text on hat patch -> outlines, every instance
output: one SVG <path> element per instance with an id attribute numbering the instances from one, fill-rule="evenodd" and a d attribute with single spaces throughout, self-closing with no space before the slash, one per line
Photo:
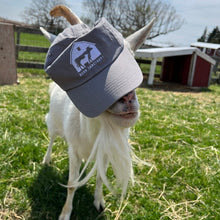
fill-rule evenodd
<path id="1" fill-rule="evenodd" d="M 74 67 L 79 75 L 82 76 L 89 70 L 97 64 L 103 59 L 103 55 L 101 53 L 97 48 L 94 43 L 83 41 L 79 41 L 81 42 L 77 42 L 73 43 L 72 48 L 70 54 L 70 62 Z"/>

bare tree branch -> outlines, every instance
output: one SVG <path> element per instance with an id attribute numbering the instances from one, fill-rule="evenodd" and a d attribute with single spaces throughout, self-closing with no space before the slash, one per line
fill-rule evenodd
<path id="1" fill-rule="evenodd" d="M 150 34 L 148 38 L 151 39 L 163 34 L 167 34 L 168 33 L 179 29 L 183 25 L 184 21 L 176 12 L 175 8 L 171 5 L 160 0 L 107 0 L 84 0 L 83 2 L 84 6 L 87 10 L 87 14 L 84 19 L 88 20 L 92 24 L 98 19 L 103 16 L 116 28 L 122 33 L 125 37 L 138 30 L 147 24 L 154 17 L 158 18 L 157 19 Z"/>
<path id="2" fill-rule="evenodd" d="M 60 17 L 59 18 L 55 18 L 51 17 L 49 13 L 52 8 L 57 5 L 63 5 L 68 6 L 65 0 L 36 0 L 38 1 L 32 0 L 31 4 L 23 10 L 22 16 L 25 22 L 29 24 L 31 24 L 37 27 L 43 26 L 53 32 L 54 28 L 58 32 L 65 28 L 68 24 L 66 20 Z"/>

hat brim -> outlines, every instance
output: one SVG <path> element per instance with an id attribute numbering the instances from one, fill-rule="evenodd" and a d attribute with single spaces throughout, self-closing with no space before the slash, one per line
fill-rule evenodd
<path id="1" fill-rule="evenodd" d="M 125 46 L 120 54 L 114 62 L 91 79 L 82 85 L 67 91 L 68 95 L 75 105 L 85 116 L 90 117 L 97 117 L 107 109 L 118 100 L 129 92 L 133 90 L 138 87 L 141 83 L 143 79 L 143 75 L 139 66 L 130 52 Z"/>

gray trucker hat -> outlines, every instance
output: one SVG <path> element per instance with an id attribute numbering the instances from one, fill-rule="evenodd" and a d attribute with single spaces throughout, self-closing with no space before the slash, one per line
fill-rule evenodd
<path id="1" fill-rule="evenodd" d="M 45 70 L 50 76 L 62 89 L 66 91 L 69 97 L 75 105 L 82 113 L 88 117 L 95 117 L 99 115 L 124 95 L 138 87 L 141 83 L 143 79 L 142 73 L 134 58 L 128 49 L 124 45 L 122 35 L 111 25 L 107 22 L 105 18 L 101 18 L 91 30 L 87 25 L 83 24 L 74 25 L 66 29 L 60 34 L 58 35 L 49 49 L 45 64 Z"/>

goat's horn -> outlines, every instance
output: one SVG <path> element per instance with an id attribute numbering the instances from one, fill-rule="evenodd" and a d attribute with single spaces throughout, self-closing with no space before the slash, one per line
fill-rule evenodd
<path id="1" fill-rule="evenodd" d="M 40 29 L 44 36 L 52 43 L 56 37 L 57 36 L 53 34 L 48 32 L 42 27 L 40 27 Z"/>
<path id="2" fill-rule="evenodd" d="M 61 16 L 65 17 L 70 24 L 73 25 L 81 23 L 83 23 L 78 16 L 73 13 L 68 7 L 61 5 L 57 5 L 59 6 L 55 6 L 50 12 L 50 15 L 54 17 L 58 17 Z"/>
<path id="3" fill-rule="evenodd" d="M 129 44 L 132 51 L 137 51 L 135 50 L 139 49 L 146 39 L 147 35 L 148 35 L 156 19 L 157 18 L 153 18 L 150 22 L 150 23 L 146 25 L 146 26 L 132 34 L 126 38 L 126 40 Z"/>

